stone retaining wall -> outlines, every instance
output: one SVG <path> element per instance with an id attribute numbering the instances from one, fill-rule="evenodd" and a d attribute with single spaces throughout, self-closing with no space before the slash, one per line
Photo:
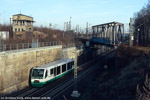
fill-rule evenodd
<path id="1" fill-rule="evenodd" d="M 61 45 L 59 46 L 55 46 L 47 47 L 37 48 L 27 49 L 16 51 L 0 52 L 0 95 L 7 94 L 5 93 L 10 93 L 14 91 L 17 91 L 26 87 L 30 85 L 29 84 L 28 82 L 30 69 L 36 66 L 39 66 L 46 63 L 51 62 L 55 60 L 60 59 L 62 56 L 62 47 Z"/>

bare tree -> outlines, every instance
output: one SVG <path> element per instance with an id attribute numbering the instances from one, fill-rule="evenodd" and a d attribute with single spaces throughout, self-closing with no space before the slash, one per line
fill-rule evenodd
<path id="1" fill-rule="evenodd" d="M 134 20 L 135 18 L 134 25 L 135 28 L 134 33 L 135 39 L 138 45 L 146 46 L 150 46 L 150 0 L 147 5 L 144 7 L 138 12 L 134 15 Z"/>

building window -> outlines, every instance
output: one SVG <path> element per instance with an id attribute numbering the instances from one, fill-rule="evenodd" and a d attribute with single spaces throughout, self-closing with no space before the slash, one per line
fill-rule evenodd
<path id="1" fill-rule="evenodd" d="M 22 21 L 20 21 L 20 25 L 22 25 Z"/>
<path id="2" fill-rule="evenodd" d="M 17 32 L 17 28 L 15 28 L 15 32 Z"/>
<path id="3" fill-rule="evenodd" d="M 18 30 L 20 33 L 20 28 Z"/>
<path id="4" fill-rule="evenodd" d="M 13 23 L 17 25 L 19 23 L 17 21 L 13 21 L 15 22 Z"/>
<path id="5" fill-rule="evenodd" d="M 25 25 L 24 21 L 22 21 L 22 25 Z"/>
<path id="6" fill-rule="evenodd" d="M 29 30 L 30 31 L 32 31 L 30 27 Z"/>
<path id="7" fill-rule="evenodd" d="M 22 27 L 22 31 L 25 31 L 23 29 Z"/>

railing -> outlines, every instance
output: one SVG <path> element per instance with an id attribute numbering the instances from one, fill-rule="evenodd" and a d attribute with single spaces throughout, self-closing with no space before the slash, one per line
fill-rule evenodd
<path id="1" fill-rule="evenodd" d="M 64 48 L 75 47 L 75 44 L 73 43 L 68 43 L 70 44 L 63 45 L 62 48 Z"/>
<path id="2" fill-rule="evenodd" d="M 26 43 L 12 44 L 1 44 L 0 49 L 0 53 L 2 51 L 6 51 L 15 50 L 22 49 L 35 48 L 44 47 L 51 46 L 62 45 L 62 42 L 58 41 L 53 41 L 55 42 L 45 42 L 31 43 Z"/>
<path id="3" fill-rule="evenodd" d="M 0 52 L 3 51 L 17 50 L 22 49 L 35 48 L 44 47 L 51 46 L 62 45 L 62 49 L 63 48 L 75 47 L 75 44 L 73 43 L 63 44 L 63 46 L 61 41 L 55 41 L 53 42 L 45 42 L 31 43 L 26 43 L 12 44 L 4 44 L 0 46 Z"/>

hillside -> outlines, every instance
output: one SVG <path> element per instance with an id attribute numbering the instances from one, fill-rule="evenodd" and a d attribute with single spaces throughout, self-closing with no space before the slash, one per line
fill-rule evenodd
<path id="1" fill-rule="evenodd" d="M 137 86 L 137 84 L 140 84 L 140 88 L 142 87 L 144 82 L 146 73 L 149 73 L 150 71 L 150 48 L 140 47 L 128 48 L 130 47 L 124 46 L 120 46 L 117 50 L 116 57 L 115 57 L 107 62 L 108 67 L 109 67 L 107 71 L 106 69 L 102 72 L 104 73 L 99 73 L 99 76 L 98 74 L 96 79 L 95 79 L 87 85 L 87 89 L 86 90 L 80 98 L 80 100 L 138 100 L 136 96 L 137 92 L 136 90 Z"/>

